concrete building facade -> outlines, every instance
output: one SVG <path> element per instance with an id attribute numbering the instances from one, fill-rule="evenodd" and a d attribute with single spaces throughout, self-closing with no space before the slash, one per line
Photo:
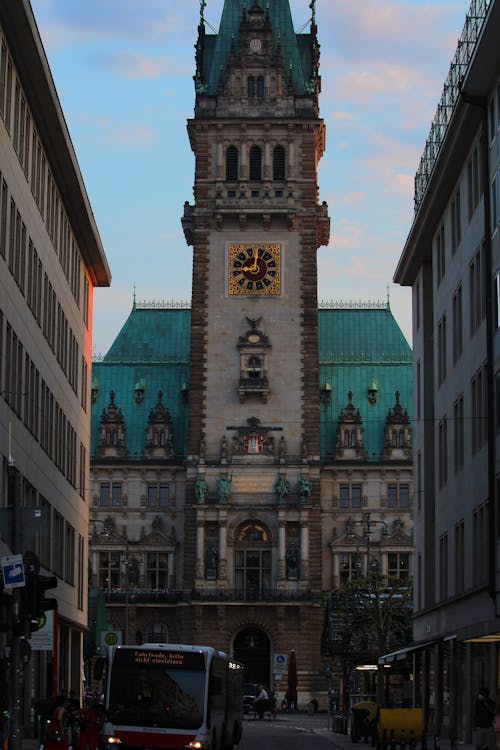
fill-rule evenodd
<path id="1" fill-rule="evenodd" d="M 415 660 L 417 699 L 423 704 L 429 731 L 470 739 L 474 701 L 478 688 L 484 684 L 494 691 L 498 686 L 499 594 L 498 413 L 500 350 L 498 307 L 499 242 L 500 66 L 498 31 L 500 27 L 500 6 L 499 2 L 472 3 L 449 74 L 415 182 L 415 218 L 396 271 L 395 281 L 413 287 L 415 532 L 415 560 L 414 645 L 408 655 Z"/>
<path id="2" fill-rule="evenodd" d="M 24 705 L 29 712 L 32 696 L 50 696 L 55 688 L 80 690 L 82 677 L 83 633 L 87 625 L 87 542 L 89 502 L 91 333 L 93 288 L 110 284 L 110 273 L 29 1 L 7 0 L 0 5 L 0 487 L 2 554 L 36 552 L 44 573 L 56 574 L 58 608 L 54 623 L 54 648 L 32 652 L 33 680 L 27 679 Z M 2 628 L 0 640 L 1 708 L 8 708 L 5 681 L 10 673 L 5 646 L 10 645 L 9 634 Z"/>

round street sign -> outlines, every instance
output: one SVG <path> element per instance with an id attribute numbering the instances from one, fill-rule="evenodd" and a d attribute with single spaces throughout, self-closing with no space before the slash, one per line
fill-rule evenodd
<path id="1" fill-rule="evenodd" d="M 104 640 L 106 645 L 111 646 L 116 645 L 118 642 L 118 636 L 116 632 L 109 632 L 105 634 Z"/>

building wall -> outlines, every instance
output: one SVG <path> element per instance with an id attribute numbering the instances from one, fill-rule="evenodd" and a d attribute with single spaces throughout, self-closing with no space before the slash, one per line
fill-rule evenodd
<path id="1" fill-rule="evenodd" d="M 0 203 L 1 219 L 0 242 L 0 392 L 1 505 L 6 520 L 12 499 L 7 497 L 7 464 L 10 456 L 19 475 L 19 503 L 26 508 L 42 508 L 42 522 L 37 536 L 29 532 L 28 510 L 21 512 L 22 536 L 14 552 L 36 551 L 44 570 L 58 575 L 57 599 L 60 630 L 69 652 L 61 656 L 57 687 L 81 689 L 81 634 L 87 624 L 87 563 L 88 483 L 90 435 L 90 392 L 92 292 L 95 283 L 109 283 L 109 272 L 72 149 L 32 13 L 27 4 L 19 3 L 14 9 L 11 4 L 0 11 Z M 51 694 L 53 685 L 47 664 L 53 660 L 50 652 L 35 660 L 34 684 L 37 697 Z M 80 188 L 68 200 L 65 181 L 74 179 Z M 83 226 L 92 228 L 84 242 L 82 235 Z M 63 180 L 60 169 L 66 159 L 68 168 Z M 4 537 L 13 525 L 1 526 Z"/>

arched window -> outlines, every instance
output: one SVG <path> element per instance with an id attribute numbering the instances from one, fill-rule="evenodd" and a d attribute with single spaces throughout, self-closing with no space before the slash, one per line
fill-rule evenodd
<path id="1" fill-rule="evenodd" d="M 255 97 L 255 77 L 253 76 L 249 76 L 247 80 L 247 95 L 250 99 L 251 98 Z"/>
<path id="2" fill-rule="evenodd" d="M 246 599 L 259 600 L 271 587 L 271 540 L 268 528 L 257 520 L 249 519 L 240 525 L 236 533 L 235 543 L 234 571 L 237 596 Z"/>
<path id="3" fill-rule="evenodd" d="M 264 98 L 264 77 L 262 76 L 258 76 L 257 79 L 257 97 L 260 98 Z"/>
<path id="4" fill-rule="evenodd" d="M 226 153 L 226 181 L 238 181 L 238 149 L 234 146 L 228 146 Z"/>
<path id="5" fill-rule="evenodd" d="M 285 181 L 285 150 L 283 146 L 279 145 L 274 148 L 273 155 L 273 180 L 278 181 Z"/>
<path id="6" fill-rule="evenodd" d="M 262 178 L 262 153 L 260 147 L 253 145 L 250 150 L 249 168 L 250 176 L 250 180 L 255 181 L 260 181 Z"/>

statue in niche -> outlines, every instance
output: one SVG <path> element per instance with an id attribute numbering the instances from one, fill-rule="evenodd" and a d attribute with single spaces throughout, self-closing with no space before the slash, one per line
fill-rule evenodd
<path id="1" fill-rule="evenodd" d="M 306 477 L 300 476 L 298 482 L 298 490 L 301 501 L 307 501 L 311 491 L 311 481 Z"/>
<path id="2" fill-rule="evenodd" d="M 275 485 L 275 489 L 278 496 L 280 500 L 284 500 L 288 495 L 290 491 L 290 486 L 288 480 L 281 476 L 280 476 L 277 481 Z"/>
<path id="3" fill-rule="evenodd" d="M 287 578 L 290 580 L 296 580 L 298 577 L 298 551 L 296 547 L 291 547 L 286 551 L 286 556 Z"/>
<path id="4" fill-rule="evenodd" d="M 231 493 L 231 486 L 232 480 L 227 478 L 220 478 L 218 481 L 218 497 L 221 503 L 226 503 L 229 501 Z"/>
<path id="5" fill-rule="evenodd" d="M 206 500 L 208 493 L 208 488 L 207 483 L 204 478 L 200 477 L 196 480 L 195 487 L 195 493 L 196 499 L 199 504 L 203 504 Z"/>
<path id="6" fill-rule="evenodd" d="M 217 547 L 213 546 L 207 549 L 207 568 L 211 570 L 217 570 L 218 560 L 218 551 Z"/>

